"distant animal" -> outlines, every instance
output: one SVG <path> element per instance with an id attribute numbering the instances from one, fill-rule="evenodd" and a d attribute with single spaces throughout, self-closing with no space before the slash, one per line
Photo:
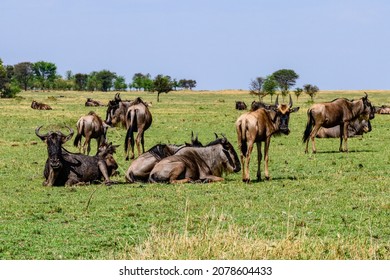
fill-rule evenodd
<path id="1" fill-rule="evenodd" d="M 85 102 L 85 106 L 95 107 L 100 106 L 104 106 L 100 101 L 94 100 L 91 98 L 87 98 L 87 101 Z"/>
<path id="2" fill-rule="evenodd" d="M 375 107 L 375 112 L 378 114 L 390 114 L 390 107 L 386 105 L 382 105 L 381 107 Z"/>
<path id="3" fill-rule="evenodd" d="M 279 104 L 277 96 L 274 107 L 270 108 L 269 110 L 262 108 L 242 114 L 237 120 L 235 124 L 238 140 L 238 146 L 241 153 L 240 157 L 242 168 L 242 178 L 243 182 L 249 183 L 250 179 L 249 168 L 250 158 L 253 148 L 253 146 L 256 142 L 257 148 L 257 181 L 261 181 L 261 175 L 260 166 L 262 157 L 261 148 L 261 143 L 264 142 L 265 179 L 269 179 L 268 161 L 269 157 L 269 148 L 272 135 L 283 134 L 289 135 L 290 131 L 288 125 L 289 123 L 290 113 L 297 112 L 300 107 L 292 108 L 293 104 L 290 94 L 290 100 L 289 104 Z"/>
<path id="4" fill-rule="evenodd" d="M 362 116 L 350 122 L 348 126 L 348 138 L 355 137 L 369 132 L 373 129 L 372 128 L 370 120 L 365 120 Z M 334 126 L 336 127 L 327 128 L 321 127 L 318 132 L 316 136 L 316 138 L 339 138 L 340 136 L 340 130 L 339 126 Z"/>
<path id="5" fill-rule="evenodd" d="M 267 104 L 263 102 L 259 101 L 254 101 L 251 103 L 251 107 L 250 111 L 256 111 L 258 109 L 263 108 L 268 110 L 275 109 L 276 109 L 275 105 L 273 104 Z"/>
<path id="6" fill-rule="evenodd" d="M 74 146 L 79 148 L 80 152 L 82 148 L 84 154 L 86 153 L 89 155 L 91 149 L 90 144 L 91 139 L 93 138 L 97 140 L 97 149 L 99 149 L 100 145 L 106 140 L 106 136 L 107 130 L 109 126 L 104 122 L 102 120 L 95 112 L 91 111 L 86 116 L 82 116 L 77 122 L 77 134 L 74 140 Z M 83 146 L 81 144 L 81 140 L 84 135 L 85 139 Z"/>
<path id="7" fill-rule="evenodd" d="M 148 105 L 138 96 L 131 104 L 128 109 L 126 115 L 126 123 L 127 131 L 125 139 L 125 144 L 126 160 L 129 160 L 129 151 L 130 153 L 130 159 L 134 158 L 134 143 L 137 146 L 138 156 L 141 155 L 141 146 L 143 154 L 145 152 L 144 147 L 144 134 L 147 129 L 151 126 L 152 122 L 152 115 L 148 108 Z M 134 133 L 138 134 L 134 140 Z"/>
<path id="8" fill-rule="evenodd" d="M 241 169 L 240 162 L 236 152 L 231 144 L 226 137 L 221 137 L 210 143 L 205 147 L 184 147 L 177 151 L 174 155 L 164 158 L 156 164 L 150 173 L 148 182 L 155 183 L 159 182 L 170 183 L 204 182 L 204 183 L 221 181 L 225 180 L 221 177 L 223 173 L 239 172 Z"/>
<path id="9" fill-rule="evenodd" d="M 156 164 L 163 159 L 176 153 L 180 149 L 184 147 L 203 147 L 202 143 L 198 139 L 198 135 L 195 139 L 192 132 L 191 143 L 187 143 L 183 145 L 163 144 L 157 144 L 134 160 L 129 167 L 125 175 L 126 181 L 129 183 L 133 183 L 137 181 L 147 182 L 151 171 Z"/>
<path id="10" fill-rule="evenodd" d="M 339 151 L 343 152 L 348 152 L 348 147 L 347 143 L 348 137 L 348 126 L 350 122 L 361 116 L 366 120 L 373 119 L 375 115 L 375 110 L 368 98 L 368 94 L 365 92 L 365 96 L 355 101 L 343 98 L 339 98 L 329 102 L 315 104 L 310 107 L 307 112 L 308 118 L 307 124 L 303 136 L 303 141 L 306 145 L 305 153 L 309 152 L 308 151 L 309 140 L 312 140 L 312 150 L 314 154 L 316 152 L 315 139 L 318 132 L 321 127 L 330 128 L 335 126 L 339 126 L 340 134 L 340 144 Z M 344 142 L 344 148 L 343 145 L 343 140 Z"/>
<path id="11" fill-rule="evenodd" d="M 52 110 L 52 109 L 49 105 L 35 101 L 34 99 L 31 104 L 31 108 L 39 110 Z"/>
<path id="12" fill-rule="evenodd" d="M 123 101 L 122 100 L 119 93 L 117 93 L 114 98 L 114 99 L 109 101 L 107 108 L 106 115 L 106 121 L 105 119 L 106 124 L 114 126 L 123 125 L 121 126 L 126 127 L 126 116 L 128 109 L 132 103 L 133 102 L 129 100 Z"/>
<path id="13" fill-rule="evenodd" d="M 73 137 L 74 131 L 68 126 L 69 134 L 65 135 L 59 131 L 55 132 L 51 131 L 45 134 L 40 134 L 41 125 L 35 129 L 35 134 L 47 144 L 48 157 L 45 164 L 44 173 L 45 180 L 43 183 L 44 186 L 57 186 L 72 185 L 90 183 L 101 180 L 103 178 L 106 185 L 112 184 L 110 177 L 118 167 L 113 155 L 117 146 L 113 146 L 111 143 L 102 145 L 95 156 L 90 156 L 72 153 L 63 148 L 62 145 Z"/>
<path id="14" fill-rule="evenodd" d="M 236 101 L 235 109 L 240 110 L 246 110 L 247 108 L 247 104 L 246 106 L 245 102 L 241 101 Z"/>

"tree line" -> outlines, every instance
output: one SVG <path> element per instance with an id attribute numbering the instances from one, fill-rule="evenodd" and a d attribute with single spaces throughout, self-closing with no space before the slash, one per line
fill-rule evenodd
<path id="1" fill-rule="evenodd" d="M 57 67 L 53 62 L 39 61 L 34 63 L 28 62 L 23 62 L 12 65 L 4 65 L 0 58 L 0 91 L 1 97 L 12 97 L 22 90 L 65 90 L 88 91 L 101 91 L 105 92 L 113 90 L 118 91 L 132 90 L 152 92 L 157 92 L 158 101 L 161 93 L 181 89 L 187 89 L 191 90 L 196 87 L 196 81 L 191 79 L 174 79 L 167 75 L 160 74 L 153 78 L 149 74 L 137 73 L 133 75 L 132 80 L 128 85 L 124 77 L 108 70 L 94 71 L 88 74 L 82 73 L 73 74 L 70 70 L 66 72 L 64 78 L 57 73 Z"/>
<path id="2" fill-rule="evenodd" d="M 290 89 L 296 84 L 296 80 L 300 77 L 294 70 L 288 69 L 280 69 L 269 75 L 265 77 L 257 77 L 254 79 L 252 79 L 249 86 L 250 94 L 257 95 L 260 101 L 266 96 L 269 95 L 271 98 L 271 103 L 273 98 L 273 97 L 277 92 L 278 89 L 283 99 L 290 93 Z M 299 97 L 303 92 L 311 97 L 311 101 L 314 102 L 314 98 L 320 89 L 316 86 L 311 84 L 304 84 L 302 88 L 297 87 L 293 91 L 298 101 Z"/>

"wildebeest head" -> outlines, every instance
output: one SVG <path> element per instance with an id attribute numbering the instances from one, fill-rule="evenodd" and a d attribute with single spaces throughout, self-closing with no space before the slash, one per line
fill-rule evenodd
<path id="1" fill-rule="evenodd" d="M 289 104 L 279 104 L 278 102 L 278 95 L 275 102 L 275 107 L 270 108 L 271 111 L 275 112 L 275 116 L 273 118 L 273 122 L 277 124 L 280 132 L 286 134 L 287 136 L 290 132 L 290 131 L 288 126 L 289 122 L 290 113 L 297 112 L 299 109 L 299 107 L 292 108 L 293 104 L 292 99 L 290 94 L 289 99 Z"/>
<path id="2" fill-rule="evenodd" d="M 365 95 L 362 99 L 364 107 L 364 113 L 362 113 L 368 117 L 366 118 L 370 120 L 375 118 L 375 108 L 368 99 L 368 95 L 365 91 Z"/>
<path id="3" fill-rule="evenodd" d="M 64 135 L 62 132 L 58 131 L 55 132 L 51 131 L 43 135 L 39 133 L 40 130 L 42 126 L 40 126 L 36 128 L 35 133 L 39 138 L 47 144 L 48 155 L 49 157 L 49 162 L 50 166 L 54 169 L 58 169 L 62 167 L 61 160 L 62 156 L 61 149 L 62 145 L 70 139 L 71 139 L 74 133 L 73 129 L 67 126 L 69 130 L 69 135 Z"/>
<path id="4" fill-rule="evenodd" d="M 207 146 L 209 146 L 217 144 L 221 144 L 222 146 L 222 150 L 227 160 L 224 164 L 225 169 L 226 169 L 230 172 L 239 172 L 241 169 L 241 164 L 238 156 L 233 146 L 223 134 L 221 138 L 220 139 L 216 133 L 215 132 L 216 140 L 208 144 Z"/>

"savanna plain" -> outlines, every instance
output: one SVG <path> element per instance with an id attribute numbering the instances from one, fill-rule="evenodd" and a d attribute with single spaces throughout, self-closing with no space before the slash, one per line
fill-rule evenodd
<path id="1" fill-rule="evenodd" d="M 106 103 L 114 97 L 115 92 L 104 93 L 90 92 L 21 92 L 16 99 L 1 99 L 0 107 L 0 260 L 68 259 L 136 259 L 140 260 L 157 259 L 297 259 L 326 260 L 343 259 L 363 260 L 390 259 L 390 115 L 377 115 L 372 121 L 372 131 L 361 137 L 349 139 L 349 153 L 338 153 L 339 139 L 317 139 L 317 154 L 305 154 L 302 136 L 307 121 L 306 112 L 310 105 L 309 96 L 293 97 L 294 105 L 301 109 L 290 117 L 290 134 L 272 138 L 270 148 L 270 181 L 256 182 L 256 148 L 252 154 L 251 169 L 251 184 L 241 182 L 241 173 L 226 174 L 224 182 L 204 184 L 169 184 L 125 183 L 124 174 L 131 162 L 125 161 L 124 146 L 125 129 L 121 127 L 108 129 L 108 140 L 119 145 L 115 157 L 118 163 L 120 175 L 112 178 L 116 183 L 110 186 L 102 184 L 68 187 L 43 187 L 43 170 L 47 155 L 46 145 L 34 133 L 35 127 L 43 125 L 41 131 L 60 130 L 67 134 L 66 124 L 76 130 L 77 119 L 93 109 L 104 119 L 107 107 L 84 107 L 87 96 Z M 204 145 L 215 139 L 214 133 L 226 135 L 239 154 L 234 122 L 243 111 L 235 111 L 235 100 L 245 101 L 248 106 L 257 98 L 243 91 L 227 91 L 179 91 L 161 95 L 159 104 L 155 95 L 142 92 L 122 92 L 121 99 L 133 99 L 138 96 L 152 104 L 153 124 L 145 134 L 145 150 L 159 143 L 183 144 L 190 141 L 192 130 Z M 339 97 L 357 99 L 364 95 L 364 91 L 321 91 L 315 98 L 315 102 L 329 101 Z M 390 91 L 367 91 L 371 102 L 377 106 L 390 103 Z M 29 108 L 33 99 L 49 104 L 54 110 L 40 111 Z M 77 152 L 72 139 L 63 146 L 73 152 Z M 96 141 L 92 140 L 92 151 L 96 151 Z M 267 95 L 265 102 L 272 102 Z"/>

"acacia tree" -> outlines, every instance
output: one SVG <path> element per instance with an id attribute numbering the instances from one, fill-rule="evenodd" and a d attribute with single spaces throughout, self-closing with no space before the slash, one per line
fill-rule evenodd
<path id="1" fill-rule="evenodd" d="M 157 102 L 159 102 L 159 97 L 161 93 L 167 93 L 173 90 L 173 85 L 174 87 L 173 81 L 172 81 L 170 76 L 165 76 L 161 74 L 158 74 L 153 81 L 153 91 L 156 91 L 157 93 Z"/>
<path id="2" fill-rule="evenodd" d="M 272 75 L 268 75 L 270 76 L 267 76 L 263 83 L 263 90 L 266 94 L 271 96 L 271 104 L 273 101 L 273 95 L 275 95 L 278 85 L 276 81 Z"/>
<path id="3" fill-rule="evenodd" d="M 17 82 L 25 91 L 27 90 L 29 86 L 31 81 L 33 80 L 34 76 L 33 64 L 30 62 L 22 62 L 15 65 L 14 66 L 14 77 Z"/>
<path id="4" fill-rule="evenodd" d="M 272 75 L 276 81 L 281 92 L 284 102 L 284 97 L 288 95 L 289 91 L 290 88 L 296 84 L 296 81 L 299 77 L 299 75 L 295 73 L 296 72 L 290 69 L 281 69 L 279 70 L 274 72 Z"/>
<path id="5" fill-rule="evenodd" d="M 35 76 L 36 79 L 41 89 L 47 89 L 51 87 L 57 75 L 56 70 L 57 72 L 57 68 L 54 63 L 42 61 L 37 62 L 33 64 L 33 69 Z"/>
<path id="6" fill-rule="evenodd" d="M 294 91 L 295 96 L 296 96 L 298 102 L 299 95 L 300 96 L 302 94 L 303 90 L 302 88 L 297 87 Z"/>
<path id="7" fill-rule="evenodd" d="M 250 92 L 249 93 L 253 95 L 257 95 L 259 97 L 259 101 L 262 101 L 263 97 L 265 97 L 267 94 L 268 93 L 263 90 L 263 84 L 265 80 L 265 78 L 261 77 L 256 77 L 255 79 L 251 80 L 249 87 Z"/>
<path id="8" fill-rule="evenodd" d="M 303 89 L 305 93 L 309 95 L 311 97 L 311 101 L 314 102 L 314 98 L 317 93 L 319 90 L 319 88 L 317 86 L 309 84 L 305 84 L 304 86 L 303 84 Z"/>

